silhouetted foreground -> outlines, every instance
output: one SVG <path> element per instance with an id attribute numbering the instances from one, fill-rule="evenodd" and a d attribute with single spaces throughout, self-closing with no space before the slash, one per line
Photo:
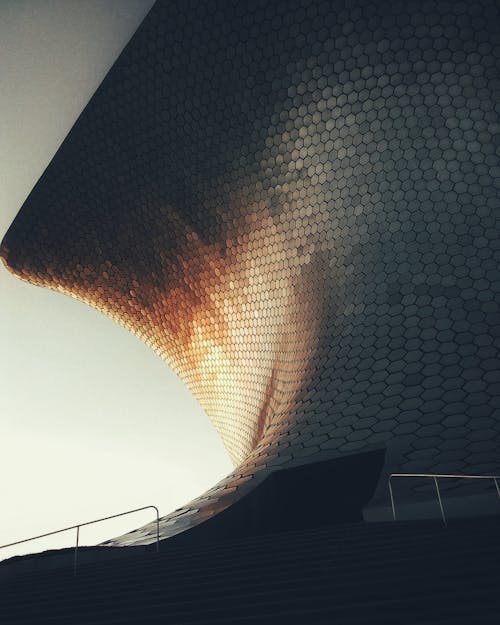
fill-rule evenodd
<path id="1" fill-rule="evenodd" d="M 169 542 L 163 545 L 161 552 L 83 566 L 75 579 L 71 568 L 15 577 L 2 583 L 0 593 L 0 622 L 8 624 L 99 624 L 132 623 L 206 624 L 283 623 L 287 625 L 389 623 L 400 625 L 498 624 L 500 611 L 499 587 L 500 535 L 500 516 L 453 522 L 447 530 L 440 522 L 355 523 L 216 542 L 203 546 L 190 547 Z"/>

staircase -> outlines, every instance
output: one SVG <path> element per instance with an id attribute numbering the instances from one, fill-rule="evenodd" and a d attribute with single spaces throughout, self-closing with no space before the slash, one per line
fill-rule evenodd
<path id="1" fill-rule="evenodd" d="M 163 543 L 160 554 L 151 553 L 82 565 L 76 578 L 70 568 L 12 576 L 2 582 L 0 593 L 0 623 L 7 625 L 143 624 L 230 625 L 261 623 L 313 625 L 317 624 L 472 625 L 500 623 L 500 520 L 499 516 L 451 521 L 447 529 L 438 521 L 379 523 L 356 523 L 229 540 L 195 547 Z"/>

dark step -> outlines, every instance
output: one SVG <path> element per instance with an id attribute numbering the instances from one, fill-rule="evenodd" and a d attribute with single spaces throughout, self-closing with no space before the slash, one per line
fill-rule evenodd
<path id="1" fill-rule="evenodd" d="M 346 562 L 338 561 L 334 554 L 322 554 L 321 559 L 317 556 L 305 561 L 295 561 L 291 559 L 276 558 L 265 566 L 250 568 L 244 560 L 240 560 L 240 567 L 225 567 L 223 562 L 215 571 L 209 567 L 191 570 L 182 575 L 168 563 L 168 569 L 163 566 L 151 567 L 147 569 L 106 571 L 105 575 L 95 573 L 94 577 L 83 580 L 79 577 L 74 579 L 69 570 L 66 577 L 54 578 L 50 576 L 41 584 L 34 587 L 29 585 L 31 603 L 45 596 L 46 591 L 50 591 L 54 599 L 69 592 L 77 595 L 83 591 L 88 594 L 95 591 L 106 592 L 110 596 L 120 592 L 124 586 L 133 585 L 137 593 L 145 589 L 150 592 L 167 587 L 171 593 L 180 587 L 196 585 L 198 593 L 208 592 L 219 584 L 224 584 L 227 590 L 232 592 L 242 585 L 267 583 L 272 586 L 284 570 L 288 580 L 302 579 L 305 573 L 316 577 L 341 576 L 345 579 L 353 577 L 359 580 L 377 573 L 380 569 L 380 560 L 374 559 L 367 561 L 362 558 L 354 558 Z M 486 551 L 482 554 L 473 551 L 467 546 L 459 551 L 455 550 L 450 553 L 393 551 L 384 561 L 384 567 L 390 571 L 405 569 L 409 561 L 413 572 L 419 573 L 438 568 L 442 572 L 452 572 L 458 568 L 463 571 L 471 570 L 476 573 L 495 565 L 500 558 L 500 549 L 495 552 Z M 20 584 L 11 588 L 0 603 L 0 615 L 4 607 L 17 601 L 18 596 L 25 592 L 26 584 Z"/>
<path id="2" fill-rule="evenodd" d="M 333 539 L 328 532 L 315 535 L 309 541 L 303 540 L 298 545 L 293 541 L 278 546 L 269 540 L 264 545 L 256 541 L 243 543 L 244 550 L 234 543 L 229 550 L 222 542 L 219 550 L 212 548 L 209 553 L 189 553 L 185 554 L 181 551 L 177 554 L 163 552 L 158 555 L 154 553 L 117 560 L 103 561 L 81 565 L 79 569 L 79 576 L 82 578 L 88 575 L 92 577 L 98 569 L 105 570 L 114 570 L 118 565 L 122 571 L 128 568 L 135 569 L 140 566 L 155 565 L 158 559 L 174 559 L 175 554 L 181 557 L 180 567 L 189 568 L 191 560 L 200 565 L 208 561 L 212 567 L 215 561 L 223 559 L 226 552 L 233 561 L 238 562 L 241 557 L 247 553 L 256 559 L 269 557 L 270 545 L 274 554 L 280 546 L 282 553 L 289 553 L 293 550 L 294 554 L 316 550 L 322 552 L 334 548 L 338 557 L 351 557 L 357 552 L 368 554 L 387 554 L 389 546 L 391 552 L 403 545 L 408 549 L 413 545 L 416 550 L 437 540 L 441 549 L 457 538 L 461 541 L 462 537 L 451 530 L 440 528 L 437 532 L 425 535 L 426 539 L 423 543 L 423 536 L 415 535 L 414 531 L 409 535 L 394 537 L 390 531 L 383 542 L 377 541 L 373 538 L 365 545 L 354 539 L 355 545 L 351 547 L 346 540 L 340 541 Z M 500 532 L 486 532 L 482 531 L 467 537 L 467 543 L 478 550 L 484 546 L 493 547 L 500 544 Z M 17 576 L 10 580 L 3 580 L 3 586 L 13 582 L 18 583 L 21 577 L 31 578 L 34 582 L 36 577 L 45 578 L 46 572 L 36 571 Z M 57 575 L 61 569 L 54 569 L 52 574 Z M 496 528 L 500 528 L 499 521 Z"/>
<path id="3" fill-rule="evenodd" d="M 174 623 L 189 625 L 268 622 L 293 624 L 338 623 L 349 625 L 377 622 L 419 625 L 434 623 L 483 623 L 477 617 L 488 619 L 500 615 L 498 593 L 500 550 L 500 517 L 454 523 L 447 529 L 435 522 L 363 524 L 289 532 L 278 535 L 257 536 L 186 548 L 174 544 L 168 551 L 86 564 L 81 567 L 77 578 L 73 578 L 69 568 L 14 576 L 1 584 L 0 621 L 10 625 L 77 623 L 92 625 L 120 623 Z"/>
<path id="4" fill-rule="evenodd" d="M 176 608 L 182 611 L 190 605 L 194 595 L 198 603 L 205 607 L 219 603 L 226 607 L 228 595 L 232 603 L 252 605 L 254 601 L 267 598 L 275 602 L 281 602 L 284 595 L 292 600 L 301 593 L 323 594 L 326 598 L 340 595 L 343 600 L 359 598 L 360 588 L 364 599 L 383 597 L 387 594 L 397 593 L 400 598 L 410 596 L 418 589 L 419 593 L 431 594 L 455 588 L 461 585 L 465 588 L 476 588 L 479 583 L 484 588 L 489 587 L 492 592 L 497 588 L 494 575 L 498 561 L 494 560 L 489 567 L 477 568 L 473 577 L 465 576 L 463 568 L 453 568 L 449 571 L 442 571 L 444 579 L 431 575 L 423 576 L 409 563 L 406 570 L 396 571 L 390 568 L 381 576 L 380 566 L 376 576 L 355 574 L 347 575 L 338 578 L 326 575 L 321 577 L 316 575 L 310 580 L 304 578 L 290 579 L 286 575 L 279 586 L 266 586 L 259 588 L 249 585 L 241 587 L 237 593 L 233 588 L 227 596 L 224 592 L 225 588 L 223 584 L 204 593 L 200 593 L 197 583 L 186 587 L 182 595 L 175 594 L 168 585 L 154 589 L 146 586 L 140 589 L 132 586 L 132 589 L 117 585 L 114 593 L 109 593 L 107 588 L 98 593 L 90 593 L 85 589 L 77 588 L 71 589 L 67 588 L 60 601 L 54 594 L 50 594 L 52 602 L 49 606 L 52 619 L 57 619 L 58 615 L 65 619 L 68 607 L 71 614 L 76 609 L 82 613 L 95 611 L 94 601 L 99 604 L 100 610 L 116 601 L 123 607 L 128 603 L 131 611 L 135 609 L 144 610 L 148 605 L 155 604 L 167 606 L 171 609 Z M 16 610 L 19 615 L 24 612 L 36 610 L 40 618 L 45 604 L 30 602 L 30 606 Z M 2 613 L 8 613 L 6 605 Z"/>
<path id="5" fill-rule="evenodd" d="M 332 617 L 332 622 L 349 623 L 411 623 L 416 620 L 439 615 L 462 617 L 465 613 L 474 614 L 476 618 L 469 623 L 480 625 L 481 614 L 498 617 L 499 602 L 492 600 L 494 587 L 472 589 L 462 596 L 456 589 L 436 588 L 434 594 L 422 593 L 394 597 L 358 596 L 355 601 L 349 598 L 311 594 L 306 598 L 284 596 L 281 601 L 274 601 L 270 598 L 252 602 L 249 609 L 247 605 L 224 604 L 220 606 L 197 605 L 195 601 L 179 610 L 177 606 L 161 603 L 151 603 L 139 606 L 134 610 L 122 610 L 121 605 L 110 608 L 98 605 L 92 613 L 69 613 L 55 618 L 51 614 L 44 618 L 39 613 L 31 619 L 15 620 L 16 625 L 63 623 L 97 625 L 111 625 L 117 623 L 151 623 L 162 622 L 187 625 L 244 622 L 267 622 L 266 619 L 277 619 L 286 614 L 291 623 L 301 622 L 297 618 L 307 616 L 306 623 L 316 623 L 315 617 Z"/>

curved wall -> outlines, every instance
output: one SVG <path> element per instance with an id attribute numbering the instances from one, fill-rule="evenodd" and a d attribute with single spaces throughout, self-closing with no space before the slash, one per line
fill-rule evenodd
<path id="1" fill-rule="evenodd" d="M 160 2 L 154 7 L 88 105 L 18 215 L 2 244 L 2 257 L 10 270 L 28 281 L 67 293 L 103 311 L 141 337 L 184 379 L 215 424 L 237 468 L 209 493 L 162 521 L 165 536 L 220 511 L 271 469 L 387 444 L 387 471 L 499 472 L 500 422 L 498 411 L 498 176 L 499 9 L 496 2 L 305 2 L 259 2 Z M 126 538 L 124 542 L 148 540 L 148 527 Z"/>

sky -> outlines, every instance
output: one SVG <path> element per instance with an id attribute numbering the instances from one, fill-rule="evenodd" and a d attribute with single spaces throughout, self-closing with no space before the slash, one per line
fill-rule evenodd
<path id="1" fill-rule="evenodd" d="M 140 340 L 97 311 L 59 293 L 29 285 L 10 275 L 0 262 L 0 456 L 1 494 L 0 545 L 153 503 L 163 516 L 205 491 L 233 468 L 220 438 L 195 399 L 173 372 Z M 0 0 L 0 240 L 87 102 L 152 5 L 153 0 Z M 152 520 L 152 511 L 81 529 L 80 544 L 94 544 Z M 0 558 L 75 544 L 73 532 L 1 550 Z"/>

